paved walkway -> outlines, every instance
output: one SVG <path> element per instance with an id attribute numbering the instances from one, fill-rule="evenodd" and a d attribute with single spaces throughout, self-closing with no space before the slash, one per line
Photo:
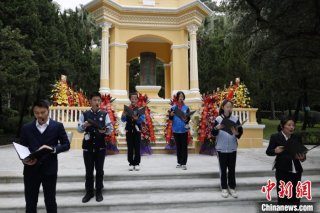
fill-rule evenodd
<path id="1" fill-rule="evenodd" d="M 240 149 L 238 150 L 236 171 L 271 171 L 274 157 L 270 157 L 265 154 L 266 148 L 259 148 L 255 149 Z M 176 161 L 176 155 L 155 155 L 142 156 L 141 167 L 141 171 L 133 173 L 134 175 L 141 174 L 173 173 L 180 172 L 182 171 L 175 169 Z M 0 147 L 0 176 L 22 176 L 23 166 L 16 153 L 12 145 L 9 145 Z M 84 164 L 81 150 L 71 150 L 67 152 L 59 154 L 59 175 L 79 175 L 84 174 Z M 207 172 L 211 171 L 215 172 L 219 172 L 218 162 L 216 156 L 189 154 L 188 165 L 188 170 L 183 172 L 193 173 L 194 172 Z M 105 167 L 105 173 L 111 175 L 119 175 L 123 173 L 128 174 L 128 165 L 125 154 L 119 154 L 115 155 L 106 156 Z M 307 160 L 303 164 L 303 169 L 320 169 L 320 148 L 317 148 L 308 153 Z"/>
<path id="2" fill-rule="evenodd" d="M 137 172 L 129 172 L 126 155 L 120 154 L 117 155 L 111 155 L 106 157 L 105 166 L 105 176 L 109 176 L 109 181 L 114 184 L 109 186 L 108 190 L 113 190 L 112 185 L 117 190 L 121 189 L 121 184 L 130 180 L 130 176 L 141 176 L 141 180 L 152 180 L 145 182 L 151 184 L 154 176 L 163 175 L 178 175 L 183 174 L 182 184 L 187 181 L 186 176 L 194 174 L 194 180 L 200 180 L 195 183 L 195 189 L 200 186 L 207 183 L 205 179 L 197 179 L 197 175 L 212 173 L 216 176 L 214 184 L 218 186 L 218 182 L 217 175 L 219 172 L 218 162 L 216 156 L 199 155 L 191 154 L 189 155 L 187 172 L 176 168 L 176 155 L 151 155 L 142 157 L 141 167 L 141 171 Z M 265 148 L 251 149 L 239 149 L 238 151 L 236 171 L 245 178 L 239 178 L 239 185 L 243 185 L 248 184 L 247 181 L 252 180 L 252 186 L 260 187 L 267 175 L 273 177 L 275 172 L 271 171 L 274 157 L 270 157 L 265 154 L 267 143 L 264 143 Z M 13 177 L 22 177 L 23 166 L 16 153 L 12 145 L 8 145 L 0 147 L 0 178 Z M 77 176 L 84 177 L 84 164 L 81 150 L 71 150 L 68 152 L 59 154 L 59 177 Z M 256 212 L 255 207 L 253 206 L 240 205 L 241 199 L 239 205 L 233 206 L 221 206 L 214 204 L 211 208 L 198 206 L 198 209 L 189 209 L 182 210 L 184 208 L 163 210 L 160 209 L 147 212 L 153 213 L 159 212 L 168 212 L 172 213 L 181 212 L 212 212 L 212 210 L 219 212 Z M 320 149 L 318 148 L 308 153 L 307 160 L 303 163 L 303 167 L 307 172 L 303 175 L 303 179 L 320 180 Z M 204 200 L 211 195 L 217 202 L 221 197 L 216 188 L 213 192 L 197 192 L 199 191 L 192 192 L 198 197 L 205 196 Z M 113 196 L 109 199 L 106 195 L 106 205 L 116 201 L 115 197 L 123 198 L 126 196 L 132 200 L 135 196 L 143 196 L 143 194 L 131 195 L 125 195 L 120 193 Z M 258 195 L 263 196 L 255 190 L 246 192 L 241 192 L 241 195 L 253 198 Z M 78 183 L 72 183 L 69 188 L 83 188 L 83 182 L 77 178 Z M 140 180 L 136 180 L 136 182 L 132 181 L 132 192 L 140 189 L 133 184 L 138 184 Z M 62 181 L 58 188 L 65 187 L 68 192 L 68 182 Z M 82 194 L 80 193 L 76 199 L 75 203 L 79 203 Z M 112 177 L 124 177 L 116 182 Z M 16 183 L 12 183 L 13 185 L 8 185 L 9 195 L 11 187 Z M 250 179 L 246 177 L 245 173 L 250 173 Z M 176 180 L 177 183 L 175 187 L 179 188 L 179 181 Z M 160 196 L 155 192 L 154 197 Z M 129 212 L 138 212 L 133 209 Z M 319 194 L 319 189 L 314 190 Z M 183 196 L 188 196 L 188 194 L 183 193 Z M 18 182 L 19 190 L 22 190 Z M 74 196 L 70 198 L 70 203 L 72 200 Z M 319 188 L 319 183 L 315 186 Z M 177 191 L 177 195 L 182 193 Z M 159 186 L 159 180 L 156 181 Z M 253 174 L 257 173 L 257 177 Z M 3 182 L 5 188 L 6 184 Z M 160 184 L 165 184 L 166 182 Z"/>

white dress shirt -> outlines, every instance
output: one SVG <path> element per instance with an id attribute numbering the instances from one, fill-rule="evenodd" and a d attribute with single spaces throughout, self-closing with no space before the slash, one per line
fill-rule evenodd
<path id="1" fill-rule="evenodd" d="M 49 124 L 50 119 L 48 119 L 47 122 L 41 125 L 41 123 L 40 125 L 37 119 L 36 121 L 36 126 L 40 133 L 42 134 L 47 128 Z"/>

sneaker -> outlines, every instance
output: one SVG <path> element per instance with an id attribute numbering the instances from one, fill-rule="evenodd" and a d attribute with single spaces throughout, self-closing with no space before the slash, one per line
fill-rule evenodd
<path id="1" fill-rule="evenodd" d="M 182 170 L 187 170 L 187 169 L 186 165 L 183 165 L 181 166 Z"/>
<path id="2" fill-rule="evenodd" d="M 181 168 L 183 166 L 179 164 L 175 167 L 177 168 Z"/>
<path id="3" fill-rule="evenodd" d="M 221 195 L 223 198 L 227 198 L 229 195 L 228 190 L 226 189 L 222 189 Z"/>
<path id="4" fill-rule="evenodd" d="M 133 171 L 134 170 L 134 166 L 130 165 L 129 166 L 129 171 Z"/>
<path id="5" fill-rule="evenodd" d="M 140 171 L 140 167 L 141 166 L 137 165 L 135 166 L 134 167 L 135 172 L 136 171 Z"/>
<path id="6" fill-rule="evenodd" d="M 238 198 L 238 195 L 235 189 L 229 189 L 229 191 L 230 195 L 234 198 Z"/>

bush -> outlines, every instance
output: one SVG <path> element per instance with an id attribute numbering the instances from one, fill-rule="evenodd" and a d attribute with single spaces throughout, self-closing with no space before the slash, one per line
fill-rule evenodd
<path id="1" fill-rule="evenodd" d="M 4 110 L 3 108 L 3 112 L 0 116 L 0 129 L 4 129 L 6 124 L 7 123 L 9 118 L 15 117 L 19 115 L 19 112 L 16 110 L 11 109 L 7 108 L 5 108 Z"/>
<path id="2" fill-rule="evenodd" d="M 3 115 L 9 118 L 11 117 L 15 117 L 19 115 L 19 112 L 16 110 L 8 108 L 5 108 L 3 111 Z"/>
<path id="3" fill-rule="evenodd" d="M 310 111 L 309 114 L 308 127 L 314 127 L 316 123 L 317 124 L 320 124 L 320 112 L 316 111 Z M 303 122 L 304 120 L 304 113 L 303 111 L 299 111 L 298 117 L 298 121 Z M 288 109 L 284 114 L 287 115 L 289 115 Z M 294 111 L 292 111 L 292 116 L 294 115 Z"/>
<path id="4" fill-rule="evenodd" d="M 319 144 L 320 142 L 320 132 L 301 131 L 300 132 L 296 132 L 295 135 L 300 136 L 302 140 L 303 144 L 308 145 L 312 145 Z"/>
<path id="5" fill-rule="evenodd" d="M 2 127 L 4 131 L 4 133 L 16 133 L 18 128 L 19 122 L 20 117 L 18 116 L 14 116 L 16 117 L 12 117 L 8 118 L 6 122 L 2 123 Z M 29 116 L 25 116 L 23 120 L 23 124 L 27 123 L 33 120 L 33 118 Z"/>
<path id="6" fill-rule="evenodd" d="M 257 119 L 261 120 L 262 119 L 271 119 L 272 117 L 272 113 L 271 111 L 267 111 L 263 110 L 263 111 L 258 110 L 257 115 Z M 279 117 L 283 115 L 283 112 L 281 111 L 275 111 L 275 114 L 276 118 L 281 118 Z"/>

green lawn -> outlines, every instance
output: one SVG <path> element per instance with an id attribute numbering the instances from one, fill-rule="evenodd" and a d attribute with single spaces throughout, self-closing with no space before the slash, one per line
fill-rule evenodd
<path id="1" fill-rule="evenodd" d="M 271 135 L 277 132 L 277 128 L 280 122 L 279 120 L 276 120 L 262 119 L 262 124 L 265 124 L 264 135 L 264 139 L 269 139 Z M 307 128 L 307 131 L 316 132 L 316 131 L 320 131 L 320 125 L 318 124 L 313 128 Z M 303 122 L 298 122 L 296 126 L 296 131 L 297 131 L 301 130 Z"/>

